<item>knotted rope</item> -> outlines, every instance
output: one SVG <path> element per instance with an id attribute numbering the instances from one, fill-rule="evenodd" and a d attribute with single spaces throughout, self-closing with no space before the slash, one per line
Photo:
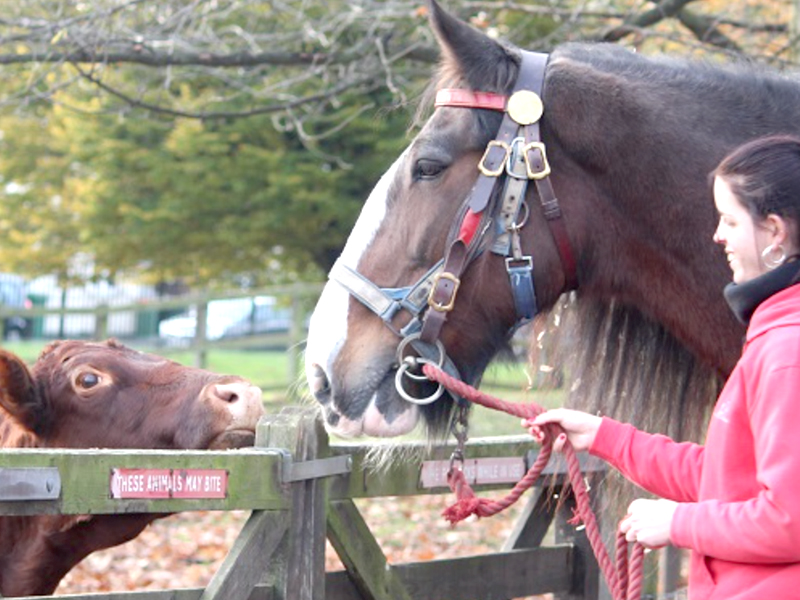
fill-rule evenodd
<path id="1" fill-rule="evenodd" d="M 576 504 L 575 517 L 569 522 L 576 525 L 581 522 L 585 525 L 586 535 L 614 600 L 640 600 L 643 581 L 643 561 L 644 549 L 641 544 L 635 543 L 628 557 L 628 544 L 623 533 L 617 533 L 615 562 L 612 561 L 601 537 L 600 530 L 590 504 L 589 496 L 575 450 L 567 439 L 564 448 L 564 456 L 567 464 L 569 480 L 573 490 Z M 452 468 L 448 474 L 448 482 L 457 499 L 455 504 L 447 508 L 443 514 L 450 523 L 454 524 L 474 514 L 480 517 L 492 516 L 510 506 L 529 488 L 535 483 L 550 459 L 553 441 L 563 430 L 560 426 L 550 424 L 542 428 L 545 434 L 540 453 L 534 463 L 525 475 L 504 498 L 497 500 L 476 497 L 467 480 L 462 469 Z M 533 418 L 546 410 L 533 403 L 522 404 L 504 401 L 484 393 L 449 375 L 434 365 L 427 362 L 423 367 L 423 373 L 431 380 L 440 384 L 450 391 L 467 400 L 485 407 L 526 419 Z"/>

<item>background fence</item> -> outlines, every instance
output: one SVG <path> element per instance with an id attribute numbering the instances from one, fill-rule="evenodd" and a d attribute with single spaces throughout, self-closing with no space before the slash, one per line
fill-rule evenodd
<path id="1" fill-rule="evenodd" d="M 322 283 L 304 283 L 255 289 L 220 292 L 192 293 L 160 297 L 145 295 L 131 302 L 128 294 L 107 296 L 96 306 L 49 306 L 30 303 L 25 306 L 0 306 L 0 322 L 5 330 L 5 341 L 32 340 L 39 349 L 43 340 L 68 338 L 103 340 L 111 336 L 135 347 L 165 355 L 188 351 L 192 353 L 194 366 L 208 368 L 208 352 L 212 349 L 278 349 L 287 353 L 286 372 L 282 384 L 296 381 L 299 374 L 300 356 L 307 333 L 308 317 L 322 289 Z M 21 318 L 26 323 L 23 329 L 13 328 L 15 335 L 9 337 L 8 324 L 18 324 Z M 86 296 L 64 293 L 64 298 L 75 296 L 77 303 L 90 304 Z"/>

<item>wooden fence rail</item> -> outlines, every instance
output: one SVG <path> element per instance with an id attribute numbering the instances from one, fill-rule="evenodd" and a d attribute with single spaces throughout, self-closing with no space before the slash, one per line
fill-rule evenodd
<path id="1" fill-rule="evenodd" d="M 447 461 L 451 448 L 444 446 L 425 453 L 422 445 L 408 444 L 399 449 L 401 456 L 424 455 L 424 460 L 400 460 L 375 471 L 367 467 L 372 447 L 359 444 L 331 444 L 314 410 L 288 408 L 262 419 L 257 431 L 256 448 L 230 451 L 0 450 L 0 514 L 162 512 L 249 509 L 252 513 L 222 564 L 206 588 L 145 592 L 126 592 L 60 596 L 66 600 L 498 600 L 548 593 L 565 600 L 594 599 L 602 596 L 598 570 L 582 532 L 567 524 L 573 505 L 569 497 L 556 502 L 550 494 L 563 488 L 563 464 L 551 467 L 550 488 L 535 487 L 520 520 L 500 553 L 390 566 L 353 500 L 360 498 L 449 493 L 440 485 L 441 461 Z M 529 437 L 479 439 L 468 444 L 466 465 L 474 469 L 476 490 L 507 488 L 536 454 Z M 120 478 L 164 474 L 174 477 L 225 473 L 224 497 L 177 498 L 180 485 L 170 484 L 170 493 L 158 499 L 139 492 L 147 487 L 140 478 L 137 484 L 120 484 Z M 346 569 L 340 572 L 325 573 L 325 542 L 327 537 Z M 600 462 L 589 459 L 583 463 L 587 479 L 592 480 L 603 470 Z M 554 524 L 556 545 L 541 545 L 550 524 Z M 151 493 L 164 492 L 156 486 Z"/>

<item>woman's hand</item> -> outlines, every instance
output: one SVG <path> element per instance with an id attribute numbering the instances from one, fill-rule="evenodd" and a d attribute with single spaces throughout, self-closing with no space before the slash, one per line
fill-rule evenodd
<path id="1" fill-rule="evenodd" d="M 621 521 L 619 529 L 626 537 L 629 542 L 638 542 L 647 548 L 653 549 L 662 547 L 670 543 L 670 532 L 672 520 L 678 503 L 668 500 L 660 499 L 656 500 L 642 499 L 637 499 L 630 504 L 627 515 Z"/>
<path id="2" fill-rule="evenodd" d="M 580 411 L 561 408 L 557 408 L 543 413 L 532 419 L 524 419 L 522 423 L 539 443 L 543 442 L 545 437 L 545 425 L 550 424 L 560 425 L 564 432 L 556 437 L 553 446 L 555 451 L 563 451 L 564 444 L 568 439 L 576 451 L 589 450 L 596 436 L 602 421 L 601 417 Z"/>

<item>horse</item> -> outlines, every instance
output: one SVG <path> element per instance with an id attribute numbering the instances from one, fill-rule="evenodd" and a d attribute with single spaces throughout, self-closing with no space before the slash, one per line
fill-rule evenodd
<path id="1" fill-rule="evenodd" d="M 422 424 L 433 437 L 448 431 L 460 402 L 420 375 L 420 364 L 433 361 L 458 374 L 466 383 L 478 384 L 490 360 L 506 346 L 516 327 L 564 305 L 573 324 L 570 404 L 685 439 L 701 437 L 705 417 L 741 351 L 744 329 L 725 304 L 722 291 L 731 278 L 723 252 L 711 239 L 717 222 L 708 174 L 730 150 L 749 139 L 768 134 L 800 131 L 800 84 L 790 78 L 743 65 L 713 65 L 694 60 L 643 56 L 609 43 L 566 43 L 544 56 L 491 39 L 429 1 L 429 20 L 441 50 L 441 63 L 422 102 L 423 110 L 436 105 L 411 143 L 379 181 L 364 206 L 312 314 L 306 352 L 306 376 L 310 392 L 319 403 L 328 430 L 344 436 L 397 436 Z"/>

